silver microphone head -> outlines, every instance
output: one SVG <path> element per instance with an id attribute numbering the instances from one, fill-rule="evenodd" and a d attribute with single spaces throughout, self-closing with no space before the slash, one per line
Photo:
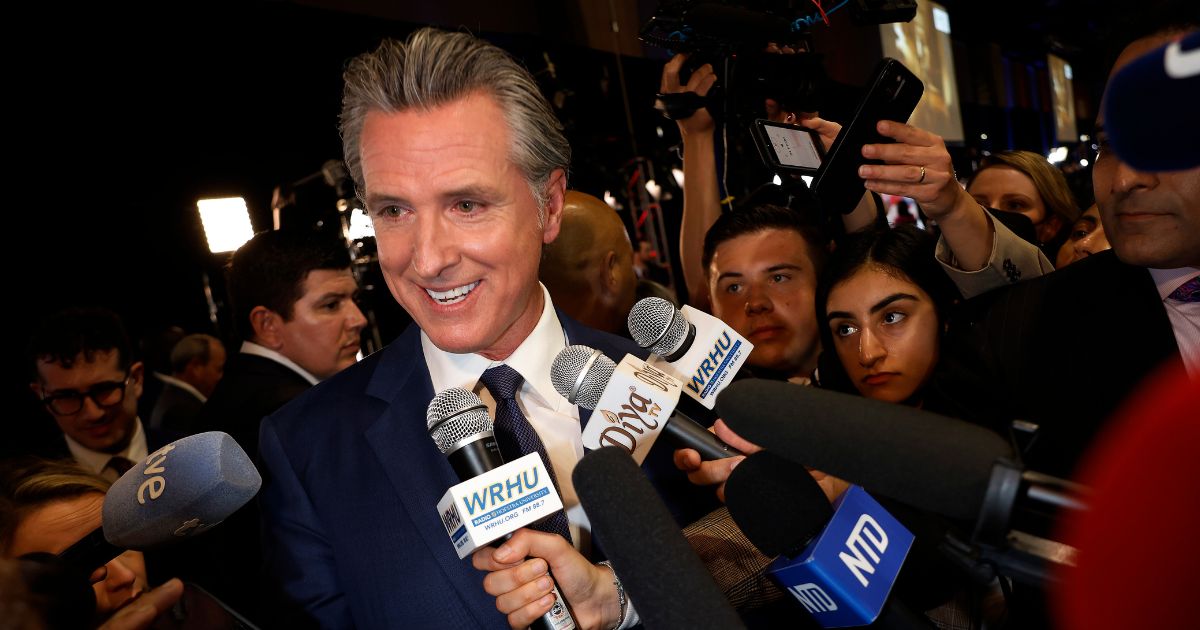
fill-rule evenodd
<path id="1" fill-rule="evenodd" d="M 637 302 L 632 308 L 628 316 L 627 325 L 632 337 L 641 347 L 649 349 L 653 354 L 663 357 L 671 356 L 677 352 L 685 342 L 690 324 L 683 316 L 682 312 L 667 300 L 655 297 L 647 297 Z"/>
<path id="2" fill-rule="evenodd" d="M 431 437 L 443 454 L 448 453 L 452 446 L 471 436 L 493 431 L 493 422 L 482 400 L 474 392 L 456 386 L 439 392 L 429 404 L 427 411 L 427 426 Z"/>
<path id="3" fill-rule="evenodd" d="M 601 352 L 590 347 L 581 345 L 573 345 L 561 350 L 552 363 L 551 378 L 555 389 L 572 403 L 590 409 L 594 409 L 617 365 Z"/>

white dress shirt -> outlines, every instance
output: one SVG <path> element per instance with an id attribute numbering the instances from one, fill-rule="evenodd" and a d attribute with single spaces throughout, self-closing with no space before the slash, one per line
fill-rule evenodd
<path id="1" fill-rule="evenodd" d="M 164 382 L 170 384 L 183 390 L 194 396 L 202 403 L 207 402 L 207 397 L 197 390 L 194 386 L 187 382 L 169 375 L 155 373 L 155 376 Z"/>
<path id="2" fill-rule="evenodd" d="M 534 329 L 510 356 L 501 361 L 493 361 L 477 354 L 452 354 L 437 348 L 422 330 L 421 337 L 422 348 L 435 393 L 453 387 L 462 387 L 478 394 L 494 418 L 496 406 L 495 400 L 479 380 L 486 369 L 501 364 L 508 365 L 525 379 L 515 397 L 519 407 L 541 439 L 554 470 L 575 548 L 588 557 L 590 550 L 590 524 L 573 487 L 571 476 L 575 466 L 584 454 L 578 409 L 554 390 L 550 376 L 550 366 L 558 353 L 570 343 L 555 312 L 550 295 L 541 283 L 544 304 L 541 315 Z M 641 622 L 631 597 L 627 597 L 625 618 L 617 630 L 625 630 Z"/>
<path id="3" fill-rule="evenodd" d="M 136 464 L 146 459 L 149 455 L 146 438 L 140 419 L 135 418 L 135 426 L 133 435 L 128 446 L 123 450 L 117 453 L 105 453 L 91 450 L 64 434 L 69 451 L 76 462 L 82 467 L 111 481 L 118 479 L 120 475 L 113 469 L 106 466 L 114 456 L 121 456 Z"/>
<path id="4" fill-rule="evenodd" d="M 314 376 L 296 363 L 280 353 L 264 346 L 250 341 L 244 341 L 240 350 L 242 353 L 254 355 L 269 359 L 281 364 L 297 373 L 312 385 L 318 384 L 319 380 Z"/>
<path id="5" fill-rule="evenodd" d="M 495 417 L 496 402 L 479 380 L 485 369 L 501 364 L 508 365 L 525 379 L 516 395 L 517 404 L 542 441 L 555 472 L 573 540 L 577 549 L 585 552 L 589 548 L 590 526 L 571 482 L 571 473 L 584 454 L 578 409 L 554 390 L 550 376 L 550 366 L 554 358 L 568 343 L 547 290 L 541 285 L 544 302 L 542 313 L 534 329 L 510 356 L 501 361 L 493 361 L 478 354 L 452 354 L 437 348 L 422 330 L 421 337 L 422 347 L 435 393 L 453 387 L 461 387 L 477 393 L 488 408 L 490 414 Z"/>
<path id="6" fill-rule="evenodd" d="M 1167 297 L 1185 283 L 1200 274 L 1200 267 L 1185 267 L 1176 269 L 1148 269 L 1155 282 L 1161 297 L 1190 380 L 1200 382 L 1200 302 L 1183 303 Z"/>

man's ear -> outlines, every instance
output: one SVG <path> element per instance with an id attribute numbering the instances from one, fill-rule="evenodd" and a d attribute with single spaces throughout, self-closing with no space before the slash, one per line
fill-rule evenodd
<path id="1" fill-rule="evenodd" d="M 140 399 L 144 386 L 144 363 L 139 361 L 131 364 L 129 372 L 130 376 L 130 385 L 132 386 L 135 397 Z"/>
<path id="2" fill-rule="evenodd" d="M 615 294 L 617 290 L 618 279 L 618 275 L 617 271 L 619 263 L 619 258 L 615 251 L 610 250 L 605 254 L 602 267 L 603 271 L 603 280 L 602 285 L 607 294 Z"/>
<path id="3" fill-rule="evenodd" d="M 253 337 L 252 341 L 270 349 L 279 350 L 282 346 L 282 330 L 283 318 L 277 313 L 261 305 L 254 307 L 250 313 L 249 318 L 253 332 Z"/>
<path id="4" fill-rule="evenodd" d="M 543 212 L 542 240 L 545 245 L 554 241 L 559 234 L 566 189 L 566 172 L 562 169 L 556 169 L 551 175 L 546 191 L 546 202 Z"/>

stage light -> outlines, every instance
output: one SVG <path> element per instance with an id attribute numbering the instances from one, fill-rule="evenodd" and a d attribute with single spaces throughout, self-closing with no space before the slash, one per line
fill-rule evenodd
<path id="1" fill-rule="evenodd" d="M 353 241 L 375 236 L 372 223 L 365 210 L 358 208 L 351 208 L 349 218 L 349 224 L 347 232 L 347 238 Z"/>
<path id="2" fill-rule="evenodd" d="M 232 252 L 254 236 L 246 201 L 241 197 L 201 199 L 196 202 L 210 252 L 215 253 Z"/>
<path id="3" fill-rule="evenodd" d="M 645 187 L 647 191 L 655 201 L 659 201 L 662 191 L 661 186 L 658 185 L 654 179 L 646 180 Z"/>

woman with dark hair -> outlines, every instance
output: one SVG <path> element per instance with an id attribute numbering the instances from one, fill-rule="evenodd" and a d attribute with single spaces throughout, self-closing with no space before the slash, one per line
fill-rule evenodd
<path id="1" fill-rule="evenodd" d="M 925 390 L 935 370 L 949 310 L 961 296 L 932 254 L 937 241 L 931 235 L 907 224 L 894 229 L 874 228 L 848 236 L 831 255 L 818 283 L 815 301 L 824 355 L 818 371 L 819 385 L 885 401 L 924 407 Z"/>

